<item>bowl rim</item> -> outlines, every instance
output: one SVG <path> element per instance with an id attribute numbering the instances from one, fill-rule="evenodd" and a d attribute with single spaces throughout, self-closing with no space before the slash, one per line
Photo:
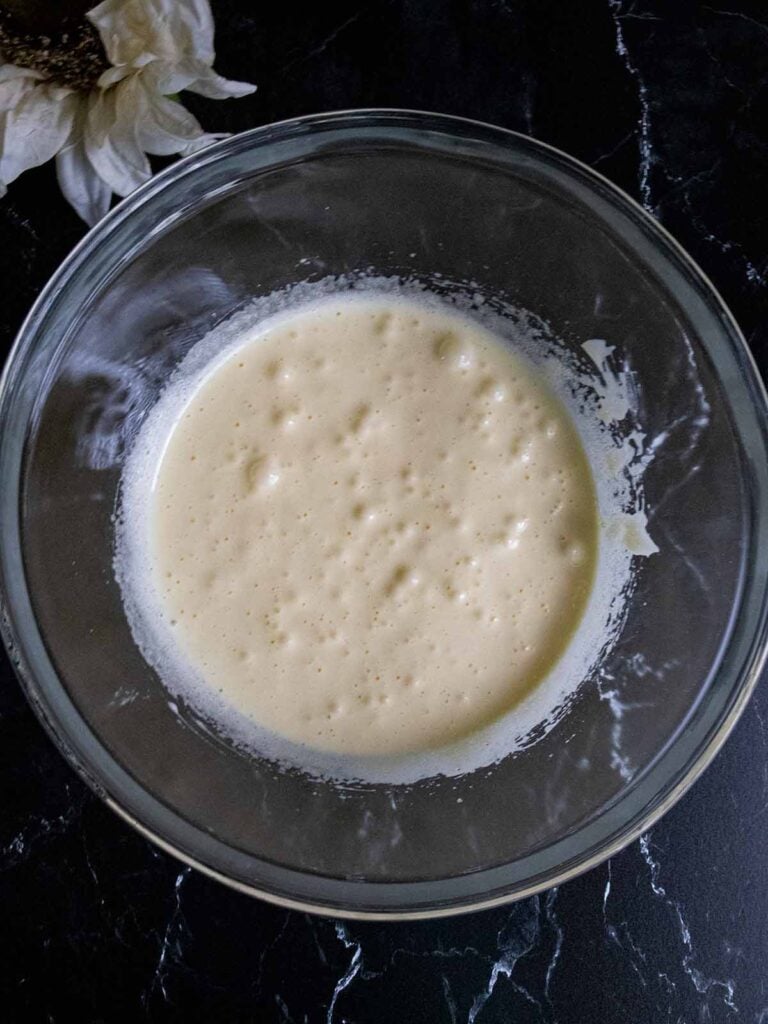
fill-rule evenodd
<path id="1" fill-rule="evenodd" d="M 763 450 L 768 450 L 768 398 L 754 359 L 732 314 L 706 274 L 667 230 L 644 207 L 599 172 L 557 148 L 526 135 L 479 120 L 421 111 L 392 108 L 352 108 L 318 113 L 271 123 L 226 138 L 169 166 L 116 205 L 67 255 L 41 292 L 20 327 L 0 378 L 0 479 L 11 480 L 12 501 L 0 497 L 4 526 L 0 540 L 0 631 L 26 698 L 61 753 L 96 794 L 134 829 L 174 857 L 237 890 L 290 909 L 350 919 L 426 919 L 485 909 L 531 896 L 596 867 L 644 833 L 681 798 L 716 756 L 747 704 L 761 674 L 768 651 L 768 581 L 764 581 L 758 619 L 744 656 L 745 666 L 729 688 L 730 704 L 707 731 L 707 738 L 653 794 L 642 809 L 590 849 L 528 878 L 528 882 L 491 885 L 473 895 L 426 894 L 454 879 L 396 883 L 369 881 L 336 882 L 334 896 L 321 900 L 293 895 L 296 885 L 274 890 L 230 875 L 148 825 L 115 793 L 132 787 L 156 802 L 113 758 L 78 713 L 49 660 L 31 608 L 21 556 L 19 487 L 24 459 L 9 451 L 7 423 L 12 392 L 22 375 L 24 360 L 59 288 L 90 258 L 97 246 L 137 209 L 185 177 L 240 147 L 257 148 L 293 134 L 374 126 L 383 132 L 392 127 L 423 132 L 426 127 L 468 141 L 483 136 L 503 148 L 528 150 L 534 160 L 556 162 L 571 177 L 578 177 L 633 219 L 681 269 L 721 321 L 757 417 Z M 40 685 L 32 665 L 47 662 L 60 694 L 108 764 L 96 765 L 65 727 Z M 500 879 L 506 866 L 475 871 L 474 878 Z M 306 873 L 294 868 L 280 869 L 288 882 L 306 877 Z M 187 825 L 194 835 L 203 831 L 166 808 L 179 826 Z M 747 600 L 745 589 L 736 600 L 735 619 Z M 677 733 L 654 763 L 660 763 L 679 738 Z M 768 538 L 768 520 L 763 512 L 757 525 Z M 366 892 L 378 895 L 373 903 L 356 898 Z M 379 902 L 387 888 L 393 895 L 391 902 Z M 115 784 L 122 774 L 128 778 L 130 786 Z M 4 470 L 15 466 L 16 473 L 9 477 Z M 564 842 L 562 837 L 550 845 L 550 850 Z M 734 637 L 729 633 L 723 646 L 728 647 Z M 579 826 L 569 838 L 585 831 Z"/>

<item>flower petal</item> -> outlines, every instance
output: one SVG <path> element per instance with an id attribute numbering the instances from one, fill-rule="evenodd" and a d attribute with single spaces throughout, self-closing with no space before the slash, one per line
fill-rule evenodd
<path id="1" fill-rule="evenodd" d="M 241 97 L 254 93 L 257 87 L 253 84 L 226 79 L 220 76 L 210 69 L 201 69 L 201 73 L 195 81 L 184 87 L 189 91 L 214 99 L 221 99 Z"/>
<path id="2" fill-rule="evenodd" d="M 88 159 L 98 175 L 113 191 L 122 196 L 127 195 L 151 176 L 149 163 L 137 140 L 135 127 L 146 115 L 146 99 L 143 90 L 135 77 L 127 79 L 108 90 L 90 95 L 84 134 L 85 149 Z"/>
<path id="3" fill-rule="evenodd" d="M 106 0 L 87 13 L 86 17 L 98 30 L 109 62 L 117 67 L 132 65 L 146 54 L 157 53 L 147 45 L 153 34 L 151 22 L 152 15 L 150 5 L 134 0 Z"/>
<path id="4" fill-rule="evenodd" d="M 210 65 L 213 61 L 213 21 L 208 0 L 105 0 L 88 13 L 87 17 L 100 33 L 108 58 L 116 67 L 125 64 L 140 66 L 136 63 L 147 52 L 160 59 L 177 60 L 185 54 L 199 58 Z"/>
<path id="5" fill-rule="evenodd" d="M 0 119 L 0 180 L 6 185 L 27 169 L 41 164 L 52 158 L 62 147 L 70 134 L 79 98 L 71 91 L 49 86 L 41 83 L 34 83 L 22 92 L 13 108 L 4 110 Z"/>
<path id="6" fill-rule="evenodd" d="M 88 160 L 83 140 L 81 138 L 67 144 L 57 155 L 56 160 L 57 177 L 62 193 L 83 220 L 90 226 L 96 224 L 108 211 L 112 194 L 111 188 L 101 179 Z"/>
<path id="7" fill-rule="evenodd" d="M 178 93 L 187 88 L 198 76 L 198 71 L 196 66 L 185 60 L 173 63 L 163 60 L 156 60 L 141 70 L 141 77 L 146 87 L 158 94 L 167 96 Z"/>
<path id="8" fill-rule="evenodd" d="M 168 98 L 147 93 L 147 106 L 146 113 L 137 126 L 137 140 L 142 149 L 154 155 L 171 155 L 185 150 L 188 146 L 201 138 L 204 133 L 197 119 L 179 103 Z"/>
<path id="9" fill-rule="evenodd" d="M 108 67 L 99 77 L 96 84 L 101 89 L 106 89 L 117 83 L 132 73 L 131 69 L 124 67 Z"/>
<path id="10" fill-rule="evenodd" d="M 0 78 L 0 115 L 17 107 L 23 98 L 34 90 L 37 84 L 35 80 L 28 78 L 15 77 L 11 78 Z M 1 73 L 6 68 L 0 68 Z"/>
<path id="11" fill-rule="evenodd" d="M 106 88 L 131 71 L 152 70 L 159 91 L 166 95 L 186 88 L 216 99 L 245 95 L 255 88 L 247 83 L 229 82 L 210 70 L 214 60 L 214 24 L 208 0 L 105 0 L 86 15 L 99 32 L 108 58 L 114 68 L 106 71 L 99 80 L 99 87 Z"/>
<path id="12" fill-rule="evenodd" d="M 39 81 L 45 77 L 41 73 L 33 69 L 20 67 L 12 64 L 2 64 L 0 67 L 0 83 L 4 83 L 12 81 L 19 81 L 27 79 Z"/>
<path id="13" fill-rule="evenodd" d="M 163 8 L 172 21 L 171 28 L 173 37 L 182 53 L 203 61 L 208 65 L 212 64 L 215 56 L 213 43 L 214 35 L 214 24 L 209 2 L 204 0 L 153 0 L 156 7 Z"/>

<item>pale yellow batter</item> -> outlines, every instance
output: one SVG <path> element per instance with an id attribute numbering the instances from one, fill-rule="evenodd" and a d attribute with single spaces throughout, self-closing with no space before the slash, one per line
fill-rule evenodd
<path id="1" fill-rule="evenodd" d="M 443 746 L 494 720 L 528 693 L 560 657 L 585 607 L 593 576 L 597 541 L 596 501 L 588 462 L 569 416 L 528 363 L 516 357 L 483 328 L 454 313 L 386 297 L 333 298 L 279 319 L 265 331 L 256 331 L 203 378 L 166 439 L 151 493 L 147 490 L 151 574 L 181 655 L 235 708 L 290 740 L 349 755 L 394 754 Z"/>

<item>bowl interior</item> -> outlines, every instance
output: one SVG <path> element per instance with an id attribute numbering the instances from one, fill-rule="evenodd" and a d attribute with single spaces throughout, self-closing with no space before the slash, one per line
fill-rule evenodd
<path id="1" fill-rule="evenodd" d="M 16 459 L 22 560 L 6 569 L 13 629 L 29 673 L 28 688 L 56 734 L 92 780 L 156 837 L 221 874 L 261 892 L 333 909 L 399 911 L 470 903 L 495 892 L 517 893 L 587 859 L 635 826 L 685 774 L 728 716 L 751 663 L 762 599 L 743 610 L 764 556 L 757 550 L 766 457 L 758 393 L 733 323 L 671 242 L 605 183 L 550 150 L 506 133 L 444 119 L 353 115 L 290 124 L 236 138 L 171 169 L 112 215 L 63 269 L 28 324 L 6 387 L 6 467 Z M 170 697 L 133 643 L 112 571 L 115 504 L 122 461 L 143 415 L 184 353 L 215 324 L 252 298 L 293 283 L 364 269 L 419 278 L 438 290 L 468 282 L 483 298 L 503 297 L 541 317 L 574 350 L 591 337 L 615 344 L 633 373 L 639 402 L 634 414 L 655 451 L 645 476 L 649 529 L 661 552 L 641 562 L 621 635 L 561 722 L 538 742 L 487 770 L 400 786 L 331 783 L 242 754 Z"/>

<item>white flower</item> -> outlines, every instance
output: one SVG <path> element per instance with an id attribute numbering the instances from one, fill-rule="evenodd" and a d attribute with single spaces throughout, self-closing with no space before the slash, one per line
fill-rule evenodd
<path id="1" fill-rule="evenodd" d="M 48 82 L 40 72 L 7 64 L 0 65 L 0 196 L 19 174 L 56 156 L 58 182 L 66 198 L 90 226 L 106 214 L 113 192 L 124 197 L 152 175 L 147 155 L 189 154 L 222 136 L 205 133 L 194 116 L 170 95 L 186 89 L 214 99 L 243 96 L 254 91 L 255 85 L 225 80 L 213 71 L 213 22 L 208 0 L 105 0 L 86 15 L 99 32 L 110 67 L 105 70 L 90 93 Z"/>

